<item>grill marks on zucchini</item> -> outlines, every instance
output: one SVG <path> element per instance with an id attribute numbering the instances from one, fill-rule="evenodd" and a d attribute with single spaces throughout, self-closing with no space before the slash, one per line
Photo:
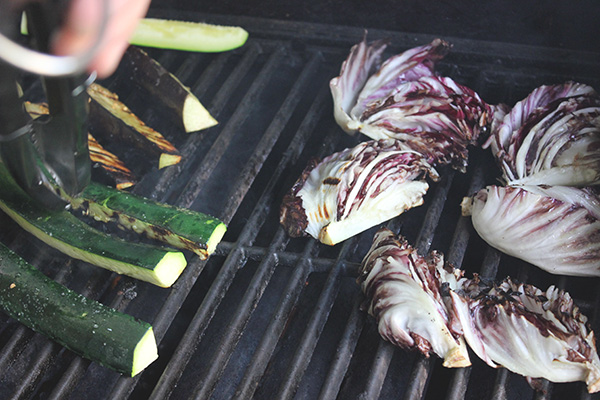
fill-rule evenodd
<path id="1" fill-rule="evenodd" d="M 69 256 L 121 274 L 127 275 L 163 287 L 170 287 L 179 276 L 187 264 L 185 257 L 181 252 L 148 244 L 128 242 L 122 239 L 105 234 L 91 227 L 67 211 L 50 211 L 35 203 L 17 185 L 12 179 L 3 164 L 0 164 L 0 208 L 23 228 L 47 244 Z"/>
<path id="2" fill-rule="evenodd" d="M 117 311 L 96 301 L 87 298 L 69 289 L 49 278 L 4 245 L 0 243 L 0 308 L 7 314 L 33 330 L 46 336 L 77 354 L 128 376 L 134 376 L 144 369 L 158 357 L 156 342 L 151 325 L 126 314 Z"/>
<path id="3" fill-rule="evenodd" d="M 119 99 L 118 95 L 98 84 L 91 84 L 87 91 L 91 99 L 89 117 L 91 130 L 94 135 L 105 137 L 108 141 L 112 137 L 121 138 L 140 148 L 155 154 L 159 157 L 159 169 L 179 163 L 181 159 L 179 152 L 172 143 L 161 134 L 147 125 L 141 120 L 123 103 Z"/>
<path id="4" fill-rule="evenodd" d="M 216 218 L 199 212 L 160 203 L 138 196 L 95 183 L 90 183 L 80 195 L 69 200 L 74 209 L 78 209 L 98 220 L 104 222 L 115 222 L 121 227 L 160 241 L 167 243 L 175 247 L 192 251 L 202 259 L 206 259 L 213 252 L 225 233 L 227 228 L 225 224 Z"/>

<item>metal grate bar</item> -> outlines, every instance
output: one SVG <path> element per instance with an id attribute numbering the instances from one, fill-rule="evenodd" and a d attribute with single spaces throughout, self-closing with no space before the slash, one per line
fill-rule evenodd
<path id="1" fill-rule="evenodd" d="M 379 397 L 393 356 L 397 349 L 397 348 L 387 341 L 379 340 L 377 344 L 377 350 L 370 369 L 368 379 L 364 390 L 360 395 L 360 400 L 375 399 Z"/>
<path id="2" fill-rule="evenodd" d="M 230 98 L 242 79 L 260 54 L 261 50 L 257 45 L 251 42 L 245 52 L 242 58 L 214 98 L 209 108 L 215 118 L 219 117 L 225 105 Z M 171 168 L 165 171 L 155 185 L 155 192 L 158 198 L 164 198 L 173 182 L 181 173 L 187 164 L 193 160 L 199 149 L 206 139 L 204 135 L 191 135 L 185 143 L 181 150 L 182 160 L 183 165 L 178 165 L 177 168 Z M 208 76 L 211 77 L 215 75 L 218 68 L 225 62 L 225 58 L 219 57 L 218 61 L 213 68 L 209 70 Z"/>
<path id="3" fill-rule="evenodd" d="M 266 328 L 261 340 L 255 351 L 244 376 L 238 386 L 234 397 L 238 399 L 246 399 L 251 397 L 256 389 L 261 377 L 264 373 L 286 324 L 289 315 L 293 307 L 297 302 L 301 294 L 304 287 L 304 283 L 312 269 L 311 256 L 314 253 L 317 246 L 315 241 L 307 241 L 305 248 L 298 259 L 287 285 L 284 289 L 278 303 L 278 307 L 274 313 L 270 323 Z"/>
<path id="4" fill-rule="evenodd" d="M 236 313 L 231 318 L 228 324 L 228 329 L 223 335 L 217 346 L 219 350 L 212 359 L 209 360 L 210 369 L 208 369 L 206 376 L 199 377 L 193 391 L 193 398 L 200 399 L 205 399 L 209 397 L 214 390 L 217 381 L 223 373 L 226 364 L 229 360 L 252 313 L 259 301 L 274 272 L 277 265 L 277 260 L 274 255 L 274 251 L 283 246 L 286 239 L 286 235 L 280 227 L 270 247 L 270 254 L 260 263 L 255 274 L 249 283 L 247 289 L 236 310 Z"/>
<path id="5" fill-rule="evenodd" d="M 340 265 L 344 263 L 344 259 L 353 247 L 354 239 L 350 239 L 343 244 L 335 264 L 329 274 L 307 327 L 297 347 L 291 362 L 289 368 L 282 377 L 282 383 L 278 391 L 277 398 L 282 399 L 289 399 L 294 395 L 305 371 L 309 363 L 320 334 L 326 321 L 340 286 Z"/>
<path id="6" fill-rule="evenodd" d="M 263 90 L 270 77 L 279 65 L 283 56 L 283 52 L 280 47 L 270 56 L 267 63 L 253 82 L 249 90 L 241 101 L 241 105 L 235 113 L 233 114 L 196 170 L 178 199 L 178 205 L 185 207 L 189 207 L 197 197 L 199 192 L 214 170 L 217 164 L 227 149 L 235 134 L 240 131 L 242 125 L 250 113 L 259 95 Z"/>
<path id="7" fill-rule="evenodd" d="M 426 358 L 420 355 L 414 365 L 404 397 L 407 400 L 415 400 L 423 398 L 426 391 L 427 384 L 430 376 L 434 361 L 432 357 Z"/>
<path id="8" fill-rule="evenodd" d="M 359 337 L 365 322 L 365 313 L 359 309 L 362 301 L 361 297 L 357 296 L 339 344 L 336 350 L 334 358 L 325 381 L 321 389 L 319 396 L 319 400 L 329 400 L 337 397 L 344 377 L 347 371 Z"/>
<path id="9" fill-rule="evenodd" d="M 472 368 L 471 366 L 463 368 L 456 369 L 453 373 L 450 384 L 446 399 L 451 400 L 461 400 L 465 398 L 466 393 Z"/>
<path id="10" fill-rule="evenodd" d="M 236 181 L 232 187 L 237 189 L 232 193 L 225 209 L 230 210 L 230 214 L 222 215 L 222 219 L 229 221 L 233 217 L 233 213 L 237 208 L 243 199 L 246 193 L 244 189 L 250 186 L 253 182 L 271 151 L 275 143 L 280 136 L 283 129 L 291 117 L 292 112 L 297 106 L 303 93 L 307 88 L 309 79 L 314 79 L 315 72 L 321 60 L 320 53 L 315 53 L 303 69 L 300 75 L 260 141 L 252 156 L 244 168 L 240 173 Z"/>

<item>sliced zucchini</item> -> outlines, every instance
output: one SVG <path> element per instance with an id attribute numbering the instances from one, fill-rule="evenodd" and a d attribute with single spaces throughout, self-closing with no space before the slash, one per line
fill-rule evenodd
<path id="1" fill-rule="evenodd" d="M 196 132 L 217 125 L 217 122 L 194 94 L 175 76 L 141 49 L 135 46 L 129 46 L 121 62 L 121 67 L 126 68 L 127 74 L 136 84 L 147 92 L 150 98 L 159 102 L 172 112 L 180 122 L 186 132 Z"/>
<path id="2" fill-rule="evenodd" d="M 91 133 L 97 137 L 109 141 L 114 137 L 123 139 L 142 150 L 150 152 L 159 157 L 159 167 L 161 168 L 178 163 L 181 159 L 179 152 L 172 143 L 161 134 L 147 125 L 134 114 L 125 104 L 121 102 L 116 94 L 96 83 L 89 85 L 87 92 L 92 99 L 90 103 L 89 124 Z"/>
<path id="3" fill-rule="evenodd" d="M 9 249 L 0 242 L 0 306 L 4 312 L 33 330 L 48 337 L 77 354 L 128 376 L 134 376 L 158 358 L 156 342 L 151 325 L 85 297 L 69 289 L 49 278 Z"/>
<path id="4" fill-rule="evenodd" d="M 131 44 L 150 47 L 163 48 L 188 51 L 209 52 L 221 52 L 231 50 L 242 46 L 248 38 L 248 32 L 241 27 L 233 26 L 225 26 L 194 22 L 148 18 L 141 20 L 130 40 Z"/>
<path id="5" fill-rule="evenodd" d="M 214 217 L 187 209 L 159 203 L 103 185 L 91 182 L 76 198 L 69 199 L 74 209 L 79 209 L 100 221 L 107 222 L 111 221 L 115 222 L 125 229 L 130 229 L 137 233 L 142 233 L 150 238 L 162 241 L 178 248 L 192 250 L 202 259 L 206 259 L 216 248 L 226 231 L 226 225 Z"/>
<path id="6" fill-rule="evenodd" d="M 118 273 L 126 275 L 164 287 L 170 287 L 182 272 L 187 263 L 183 253 L 143 243 L 132 243 L 116 237 L 105 234 L 91 227 L 67 211 L 50 211 L 37 204 L 26 195 L 11 178 L 4 165 L 0 163 L 0 208 L 23 228 L 47 244 L 70 256 Z"/>
<path id="7" fill-rule="evenodd" d="M 92 135 L 88 133 L 88 143 L 90 158 L 92 162 L 100 165 L 115 181 L 116 187 L 120 189 L 124 189 L 132 186 L 136 183 L 136 179 L 130 169 L 114 154 L 110 152 L 100 145 L 96 139 Z M 49 115 L 49 110 L 47 104 L 43 103 L 34 103 L 27 101 L 24 104 L 26 110 L 33 120 L 45 115 Z"/>

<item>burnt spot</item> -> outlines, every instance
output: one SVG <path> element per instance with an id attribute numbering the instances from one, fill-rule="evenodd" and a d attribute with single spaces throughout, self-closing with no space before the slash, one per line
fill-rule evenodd
<path id="1" fill-rule="evenodd" d="M 308 224 L 306 213 L 302 205 L 302 200 L 301 198 L 290 193 L 284 197 L 280 211 L 280 222 L 290 236 L 295 237 L 305 236 L 305 230 Z"/>
<path id="2" fill-rule="evenodd" d="M 340 179 L 336 177 L 328 177 L 323 180 L 323 184 L 328 185 L 337 185 L 340 183 Z"/>

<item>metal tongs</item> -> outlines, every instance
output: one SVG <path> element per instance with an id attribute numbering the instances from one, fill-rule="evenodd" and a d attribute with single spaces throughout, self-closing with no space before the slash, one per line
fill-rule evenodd
<path id="1" fill-rule="evenodd" d="M 90 182 L 91 168 L 88 146 L 87 127 L 88 102 L 86 88 L 94 80 L 83 75 L 86 60 L 68 56 L 58 57 L 47 54 L 53 26 L 58 26 L 61 12 L 55 12 L 64 9 L 64 1 L 57 7 L 56 2 L 31 2 L 25 9 L 28 23 L 28 31 L 34 51 L 21 47 L 12 39 L 18 36 L 18 23 L 8 23 L 4 20 L 0 21 L 0 27 L 3 31 L 0 44 L 0 75 L 0 158 L 18 184 L 33 198 L 49 208 L 57 209 L 66 205 L 64 194 L 75 196 Z M 41 76 L 50 115 L 31 120 L 27 117 L 17 84 L 20 69 L 49 76 Z M 3 19 L 11 12 L 6 12 L 15 1 L 0 0 L 0 15 Z M 44 64 L 44 56 L 50 57 L 48 63 Z M 26 52 L 23 56 L 14 55 L 20 51 Z M 52 67 L 53 71 L 48 72 L 46 67 Z M 19 20 L 20 12 L 14 19 Z M 50 65 L 50 61 L 58 63 Z"/>

